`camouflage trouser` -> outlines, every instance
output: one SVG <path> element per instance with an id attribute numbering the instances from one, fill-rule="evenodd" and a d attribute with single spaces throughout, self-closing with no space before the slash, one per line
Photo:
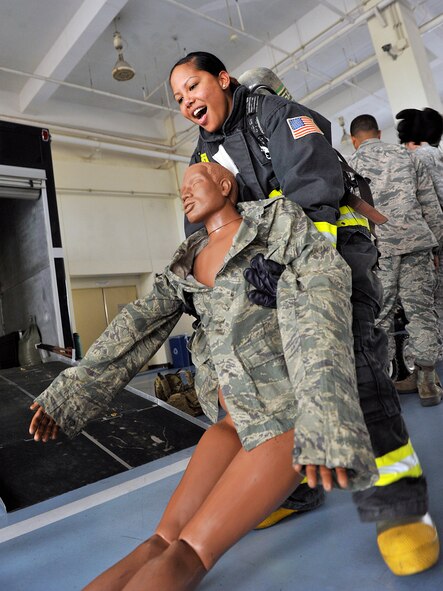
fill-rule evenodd
<path id="1" fill-rule="evenodd" d="M 377 324 L 389 334 L 391 330 L 397 301 L 400 300 L 406 317 L 409 322 L 406 329 L 409 334 L 409 340 L 408 345 L 411 355 L 417 363 L 425 365 L 434 365 L 437 358 L 439 346 L 439 334 L 437 317 L 434 304 L 436 283 L 436 275 L 431 250 L 426 250 L 395 256 L 380 258 L 379 263 L 379 269 L 377 273 L 383 286 L 383 306 Z M 393 353 L 396 346 L 390 336 L 389 352 Z"/>
<path id="2" fill-rule="evenodd" d="M 439 318 L 439 346 L 438 359 L 443 359 L 443 252 L 439 259 L 439 267 L 437 277 L 437 287 L 435 293 L 435 306 L 437 314 Z"/>

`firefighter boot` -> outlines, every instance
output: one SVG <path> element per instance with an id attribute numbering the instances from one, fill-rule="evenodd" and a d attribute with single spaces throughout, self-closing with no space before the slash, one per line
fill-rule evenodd
<path id="1" fill-rule="evenodd" d="M 422 406 L 432 406 L 440 403 L 443 392 L 438 378 L 435 371 L 435 367 L 433 365 L 429 366 L 421 366 L 417 365 L 417 382 L 418 392 Z"/>
<path id="2" fill-rule="evenodd" d="M 377 522 L 377 543 L 382 556 L 386 564 L 394 574 L 402 576 L 416 574 L 428 569 L 437 563 L 439 555 L 439 542 L 437 530 L 428 512 L 427 515 Z"/>
<path id="3" fill-rule="evenodd" d="M 292 493 L 284 502 L 280 507 L 269 515 L 253 529 L 257 530 L 266 529 L 275 525 L 285 519 L 289 516 L 314 510 L 324 504 L 325 500 L 325 493 L 322 486 L 318 486 L 312 489 L 307 484 L 303 482 Z"/>

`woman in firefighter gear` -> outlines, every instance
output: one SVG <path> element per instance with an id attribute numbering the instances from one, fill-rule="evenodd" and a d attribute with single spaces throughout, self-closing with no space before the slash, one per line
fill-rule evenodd
<path id="1" fill-rule="evenodd" d="M 234 173 L 239 185 L 240 201 L 271 198 L 281 194 L 300 205 L 319 231 L 334 244 L 352 270 L 353 288 L 352 292 L 354 348 L 360 403 L 369 432 L 379 471 L 379 481 L 369 489 L 354 493 L 353 498 L 362 521 L 377 523 L 377 544 L 385 561 L 394 574 L 407 575 L 423 571 L 436 563 L 439 551 L 437 532 L 428 514 L 427 484 L 402 416 L 398 396 L 392 382 L 386 372 L 387 338 L 385 333 L 375 328 L 375 320 L 380 310 L 382 290 L 374 271 L 377 260 L 377 250 L 371 239 L 368 222 L 349 208 L 339 205 L 344 192 L 342 170 L 331 144 L 330 122 L 316 112 L 279 96 L 251 94 L 247 88 L 231 78 L 224 65 L 217 57 L 205 52 L 194 52 L 179 60 L 170 71 L 170 86 L 183 116 L 200 127 L 200 135 L 190 163 L 217 161 Z M 321 501 L 320 492 L 312 500 L 312 490 L 305 503 L 306 487 L 302 486 L 260 525 L 266 527 L 299 510 L 310 509 Z M 199 227 L 186 222 L 186 231 L 189 235 Z"/>
<path id="2" fill-rule="evenodd" d="M 204 221 L 205 227 L 192 236 L 177 249 L 170 265 L 156 279 L 151 295 L 127 306 L 89 350 L 79 366 L 66 369 L 34 403 L 35 414 L 30 429 L 36 439 L 48 440 L 57 424 L 70 436 L 79 432 L 87 421 L 97 416 L 165 340 L 183 312 L 183 304 L 191 298 L 200 319 L 191 347 L 196 369 L 196 387 L 203 410 L 214 423 L 201 438 L 184 475 L 167 506 L 154 535 L 85 588 L 89 591 L 137 591 L 148 588 L 152 591 L 193 590 L 218 558 L 283 500 L 300 481 L 302 469 L 312 487 L 320 480 L 328 491 L 335 484 L 355 491 L 370 486 L 378 477 L 369 437 L 358 400 L 354 363 L 350 297 L 351 289 L 351 270 L 328 241 L 322 238 L 299 206 L 283 198 L 242 204 L 236 209 L 237 187 L 233 174 L 214 163 L 199 163 L 186 170 L 181 193 L 185 213 L 190 221 Z M 249 285 L 242 273 L 255 253 L 270 257 L 285 269 L 278 282 L 278 309 L 250 305 L 247 295 Z M 228 415 L 217 423 L 219 402 Z"/>

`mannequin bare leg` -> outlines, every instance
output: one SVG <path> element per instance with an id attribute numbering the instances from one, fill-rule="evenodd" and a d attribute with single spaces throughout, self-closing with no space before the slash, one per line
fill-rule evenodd
<path id="1" fill-rule="evenodd" d="M 156 533 L 138 547 L 132 552 L 100 575 L 84 588 L 84 591 L 120 591 L 123 587 L 142 566 L 168 548 L 171 541 L 176 541 L 182 529 L 199 508 L 208 495 L 214 485 L 241 447 L 241 443 L 236 435 L 232 437 L 233 425 L 231 419 L 227 417 L 207 430 L 202 437 L 178 486 L 170 500 L 160 523 L 165 524 L 160 535 Z M 176 510 L 180 506 L 180 512 Z"/>
<path id="2" fill-rule="evenodd" d="M 157 529 L 156 533 L 171 542 L 167 550 L 144 565 L 124 587 L 124 591 L 143 591 L 148 581 L 150 591 L 192 591 L 218 558 L 256 525 L 268 512 L 273 510 L 299 482 L 301 478 L 292 468 L 292 453 L 294 442 L 294 435 L 292 430 L 271 439 L 248 452 L 242 448 L 229 415 L 222 421 L 223 427 L 217 430 L 215 425 L 210 450 L 201 440 L 183 479 L 173 496 Z M 231 451 L 231 461 L 227 461 L 226 447 Z"/>
<path id="3" fill-rule="evenodd" d="M 159 536 L 155 534 L 141 544 L 132 552 L 100 575 L 85 587 L 84 591 L 120 591 L 124 586 L 140 568 L 150 560 L 157 556 L 169 547 L 169 543 Z"/>

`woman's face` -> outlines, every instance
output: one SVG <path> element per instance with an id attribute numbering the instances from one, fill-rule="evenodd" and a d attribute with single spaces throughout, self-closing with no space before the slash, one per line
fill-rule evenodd
<path id="1" fill-rule="evenodd" d="M 179 104 L 182 115 L 187 119 L 203 128 L 209 132 L 214 132 L 220 129 L 230 113 L 232 106 L 232 94 L 229 88 L 230 78 L 228 73 L 222 70 L 217 77 L 205 71 L 197 69 L 194 64 L 188 63 L 176 67 L 171 74 L 170 83 L 175 99 Z"/>

